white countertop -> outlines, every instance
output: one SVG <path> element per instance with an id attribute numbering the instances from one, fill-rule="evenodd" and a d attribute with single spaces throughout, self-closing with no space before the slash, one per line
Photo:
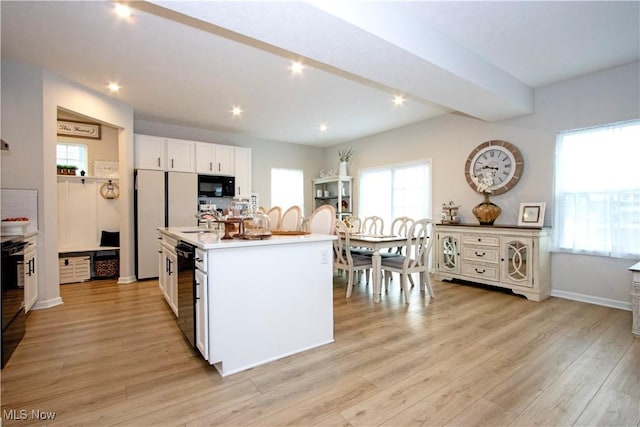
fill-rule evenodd
<path id="1" fill-rule="evenodd" d="M 314 234 L 291 236 L 273 236 L 264 239 L 250 240 L 236 238 L 227 240 L 220 240 L 221 234 L 209 230 L 205 228 L 191 227 L 159 227 L 158 231 L 179 240 L 184 241 L 204 250 L 217 249 L 224 249 L 246 247 L 291 244 L 307 242 L 330 241 L 337 239 L 336 235 Z"/>

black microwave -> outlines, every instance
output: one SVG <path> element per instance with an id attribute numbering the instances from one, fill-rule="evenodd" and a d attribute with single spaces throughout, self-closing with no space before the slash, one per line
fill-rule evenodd
<path id="1" fill-rule="evenodd" d="M 225 176 L 202 175 L 198 175 L 198 197 L 235 197 L 235 177 Z"/>

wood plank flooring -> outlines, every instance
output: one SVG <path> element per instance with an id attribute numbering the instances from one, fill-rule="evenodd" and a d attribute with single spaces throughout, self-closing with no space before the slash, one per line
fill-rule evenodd
<path id="1" fill-rule="evenodd" d="M 31 313 L 27 320 L 27 334 L 1 375 L 3 425 L 115 426 L 290 425 L 307 426 L 479 426 L 640 426 L 640 341 L 630 333 L 632 313 L 553 297 L 539 304 L 499 291 L 434 281 L 435 298 L 429 299 L 413 287 L 410 305 L 403 305 L 397 277 L 378 305 L 371 302 L 371 287 L 358 283 L 350 300 L 345 299 L 345 279 L 334 277 L 335 343 L 330 344 L 224 378 L 188 348 L 154 280 L 120 286 L 109 280 L 62 286 L 63 305 Z"/>

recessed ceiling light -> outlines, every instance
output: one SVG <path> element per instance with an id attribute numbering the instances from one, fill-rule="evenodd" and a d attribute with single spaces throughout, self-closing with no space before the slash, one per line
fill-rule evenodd
<path id="1" fill-rule="evenodd" d="M 111 92 L 118 92 L 120 89 L 121 88 L 119 84 L 112 82 L 113 83 L 109 83 L 108 87 Z"/>
<path id="2" fill-rule="evenodd" d="M 328 128 L 327 124 L 323 123 L 321 124 L 320 124 L 318 128 L 320 131 L 321 132 L 327 132 Z"/>
<path id="3" fill-rule="evenodd" d="M 233 106 L 231 110 L 230 110 L 233 116 L 236 117 L 240 116 L 242 114 L 243 110 L 240 106 Z"/>
<path id="4" fill-rule="evenodd" d="M 289 68 L 294 75 L 300 75 L 305 67 L 303 63 L 299 61 L 292 61 L 292 62 Z"/>
<path id="5" fill-rule="evenodd" d="M 393 99 L 393 102 L 395 106 L 402 106 L 404 103 L 406 99 L 401 95 L 395 95 Z"/>
<path id="6" fill-rule="evenodd" d="M 121 18 L 128 18 L 132 16 L 132 12 L 130 8 L 127 6 L 123 4 L 116 4 L 115 7 L 115 11 L 117 15 Z"/>

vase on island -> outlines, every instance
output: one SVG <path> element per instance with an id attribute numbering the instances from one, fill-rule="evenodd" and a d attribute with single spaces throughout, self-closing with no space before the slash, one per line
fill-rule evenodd
<path id="1" fill-rule="evenodd" d="M 478 220 L 481 225 L 493 225 L 494 221 L 499 217 L 502 211 L 500 207 L 489 200 L 490 193 L 484 193 L 484 201 L 477 205 L 472 209 L 473 214 Z"/>
<path id="2" fill-rule="evenodd" d="M 344 161 L 341 161 L 339 165 L 339 176 L 348 176 L 347 166 L 348 162 Z"/>

